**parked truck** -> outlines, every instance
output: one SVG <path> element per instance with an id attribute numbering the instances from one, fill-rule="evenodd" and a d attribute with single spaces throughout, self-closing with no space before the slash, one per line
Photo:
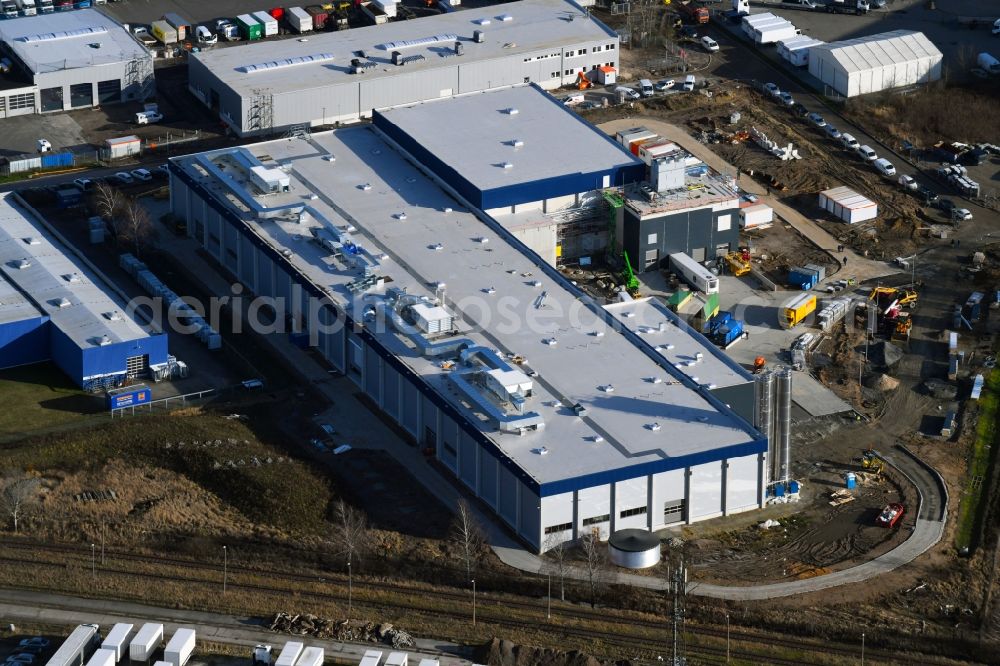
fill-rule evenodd
<path id="1" fill-rule="evenodd" d="M 185 666 L 194 650 L 196 641 L 196 633 L 194 629 L 182 627 L 178 628 L 164 649 L 164 655 L 163 660 L 173 666 Z"/>
<path id="2" fill-rule="evenodd" d="M 39 13 L 45 14 L 52 13 L 55 11 L 53 0 L 38 0 L 38 9 Z"/>
<path id="3" fill-rule="evenodd" d="M 150 27 L 150 31 L 154 38 L 165 45 L 177 44 L 178 40 L 177 32 L 167 21 L 159 20 L 152 23 Z"/>
<path id="4" fill-rule="evenodd" d="M 704 7 L 697 5 L 694 0 L 687 0 L 689 1 L 680 3 L 677 7 L 679 13 L 682 18 L 696 24 L 705 24 L 709 23 L 710 17 L 708 9 Z"/>
<path id="5" fill-rule="evenodd" d="M 291 29 L 298 33 L 304 33 L 314 30 L 313 17 L 306 10 L 301 7 L 290 7 L 285 14 L 286 20 Z"/>
<path id="6" fill-rule="evenodd" d="M 17 2 L 21 15 L 26 16 L 33 16 L 37 15 L 37 6 L 34 0 L 17 0 Z"/>
<path id="7" fill-rule="evenodd" d="M 241 37 L 246 40 L 258 40 L 262 37 L 263 27 L 254 17 L 248 14 L 244 14 L 236 17 L 236 21 Z"/>
<path id="8" fill-rule="evenodd" d="M 825 11 L 832 13 L 852 13 L 858 15 L 867 14 L 870 10 L 870 4 L 868 0 L 829 0 L 825 6 Z"/>
<path id="9" fill-rule="evenodd" d="M 16 0 L 3 0 L 0 3 L 0 9 L 5 19 L 6 18 L 17 18 L 19 10 Z"/>
<path id="10" fill-rule="evenodd" d="M 177 32 L 177 41 L 183 41 L 191 35 L 192 31 L 190 22 L 175 13 L 166 13 L 160 19 L 171 26 Z"/>
<path id="11" fill-rule="evenodd" d="M 811 314 L 815 311 L 817 302 L 815 294 L 810 293 L 806 293 L 795 297 L 786 303 L 779 311 L 779 323 L 784 329 L 789 329 L 801 323 Z"/>
<path id="12" fill-rule="evenodd" d="M 72 632 L 47 662 L 45 666 L 83 666 L 100 643 L 99 624 L 81 624 Z"/>
<path id="13" fill-rule="evenodd" d="M 252 12 L 252 16 L 262 27 L 262 37 L 270 37 L 278 34 L 278 21 L 267 12 L 265 11 Z"/>

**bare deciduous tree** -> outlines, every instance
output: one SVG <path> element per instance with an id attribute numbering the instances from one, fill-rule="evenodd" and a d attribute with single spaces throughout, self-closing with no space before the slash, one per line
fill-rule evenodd
<path id="1" fill-rule="evenodd" d="M 560 596 L 561 601 L 565 601 L 565 589 L 564 584 L 567 567 L 568 553 L 567 543 L 557 535 L 553 535 L 547 540 L 546 547 L 546 553 L 549 558 L 549 572 L 557 576 L 559 584 Z"/>
<path id="2" fill-rule="evenodd" d="M 601 575 L 606 559 L 606 550 L 601 543 L 601 534 L 599 530 L 594 530 L 583 535 L 580 541 L 584 556 L 584 563 L 590 590 L 590 604 L 593 609 L 596 604 L 596 594 Z"/>
<path id="3" fill-rule="evenodd" d="M 451 541 L 459 548 L 465 567 L 468 580 L 472 580 L 476 562 L 485 543 L 485 537 L 469 503 L 463 499 L 458 502 L 457 511 L 451 529 Z"/>
<path id="4" fill-rule="evenodd" d="M 0 507 L 11 519 L 16 533 L 19 527 L 19 522 L 38 500 L 39 479 L 31 477 L 16 475 L 9 475 L 0 480 Z"/>
<path id="5" fill-rule="evenodd" d="M 119 229 L 119 242 L 131 244 L 135 257 L 139 257 L 142 249 L 147 245 L 154 235 L 154 229 L 152 221 L 146 209 L 137 199 L 133 198 L 126 201 L 122 209 L 122 219 Z"/>
<path id="6" fill-rule="evenodd" d="M 93 196 L 93 201 L 97 214 L 115 227 L 117 218 L 123 209 L 126 202 L 124 195 L 116 188 L 102 182 L 96 185 Z"/>
<path id="7" fill-rule="evenodd" d="M 336 528 L 335 542 L 338 549 L 338 554 L 344 555 L 346 563 L 361 562 L 371 545 L 371 536 L 365 514 L 343 501 L 339 500 L 334 507 L 334 517 Z"/>

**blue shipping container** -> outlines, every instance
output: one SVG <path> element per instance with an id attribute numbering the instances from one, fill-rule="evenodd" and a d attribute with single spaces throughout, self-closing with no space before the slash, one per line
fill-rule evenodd
<path id="1" fill-rule="evenodd" d="M 141 385 L 110 391 L 107 394 L 107 406 L 109 410 L 145 404 L 151 402 L 151 391 L 146 385 Z"/>
<path id="2" fill-rule="evenodd" d="M 70 166 L 74 166 L 74 155 L 70 152 L 65 152 L 63 153 L 46 153 L 41 156 L 41 166 L 45 168 Z"/>
<path id="3" fill-rule="evenodd" d="M 91 0 L 76 0 L 74 3 L 74 7 L 77 9 L 86 8 L 90 8 L 92 4 Z"/>

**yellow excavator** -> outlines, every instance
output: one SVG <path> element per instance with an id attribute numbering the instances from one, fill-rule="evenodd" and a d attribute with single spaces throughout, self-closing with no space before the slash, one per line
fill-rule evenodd
<path id="1" fill-rule="evenodd" d="M 862 468 L 877 475 L 881 475 L 885 468 L 886 462 L 875 449 L 868 449 L 863 452 L 861 462 Z"/>

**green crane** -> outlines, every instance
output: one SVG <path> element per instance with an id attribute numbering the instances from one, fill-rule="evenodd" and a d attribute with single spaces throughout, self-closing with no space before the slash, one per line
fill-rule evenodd
<path id="1" fill-rule="evenodd" d="M 631 294 L 639 292 L 640 284 L 633 271 L 627 252 L 623 250 L 622 256 L 624 260 L 625 268 L 622 273 L 622 277 L 627 291 Z"/>

